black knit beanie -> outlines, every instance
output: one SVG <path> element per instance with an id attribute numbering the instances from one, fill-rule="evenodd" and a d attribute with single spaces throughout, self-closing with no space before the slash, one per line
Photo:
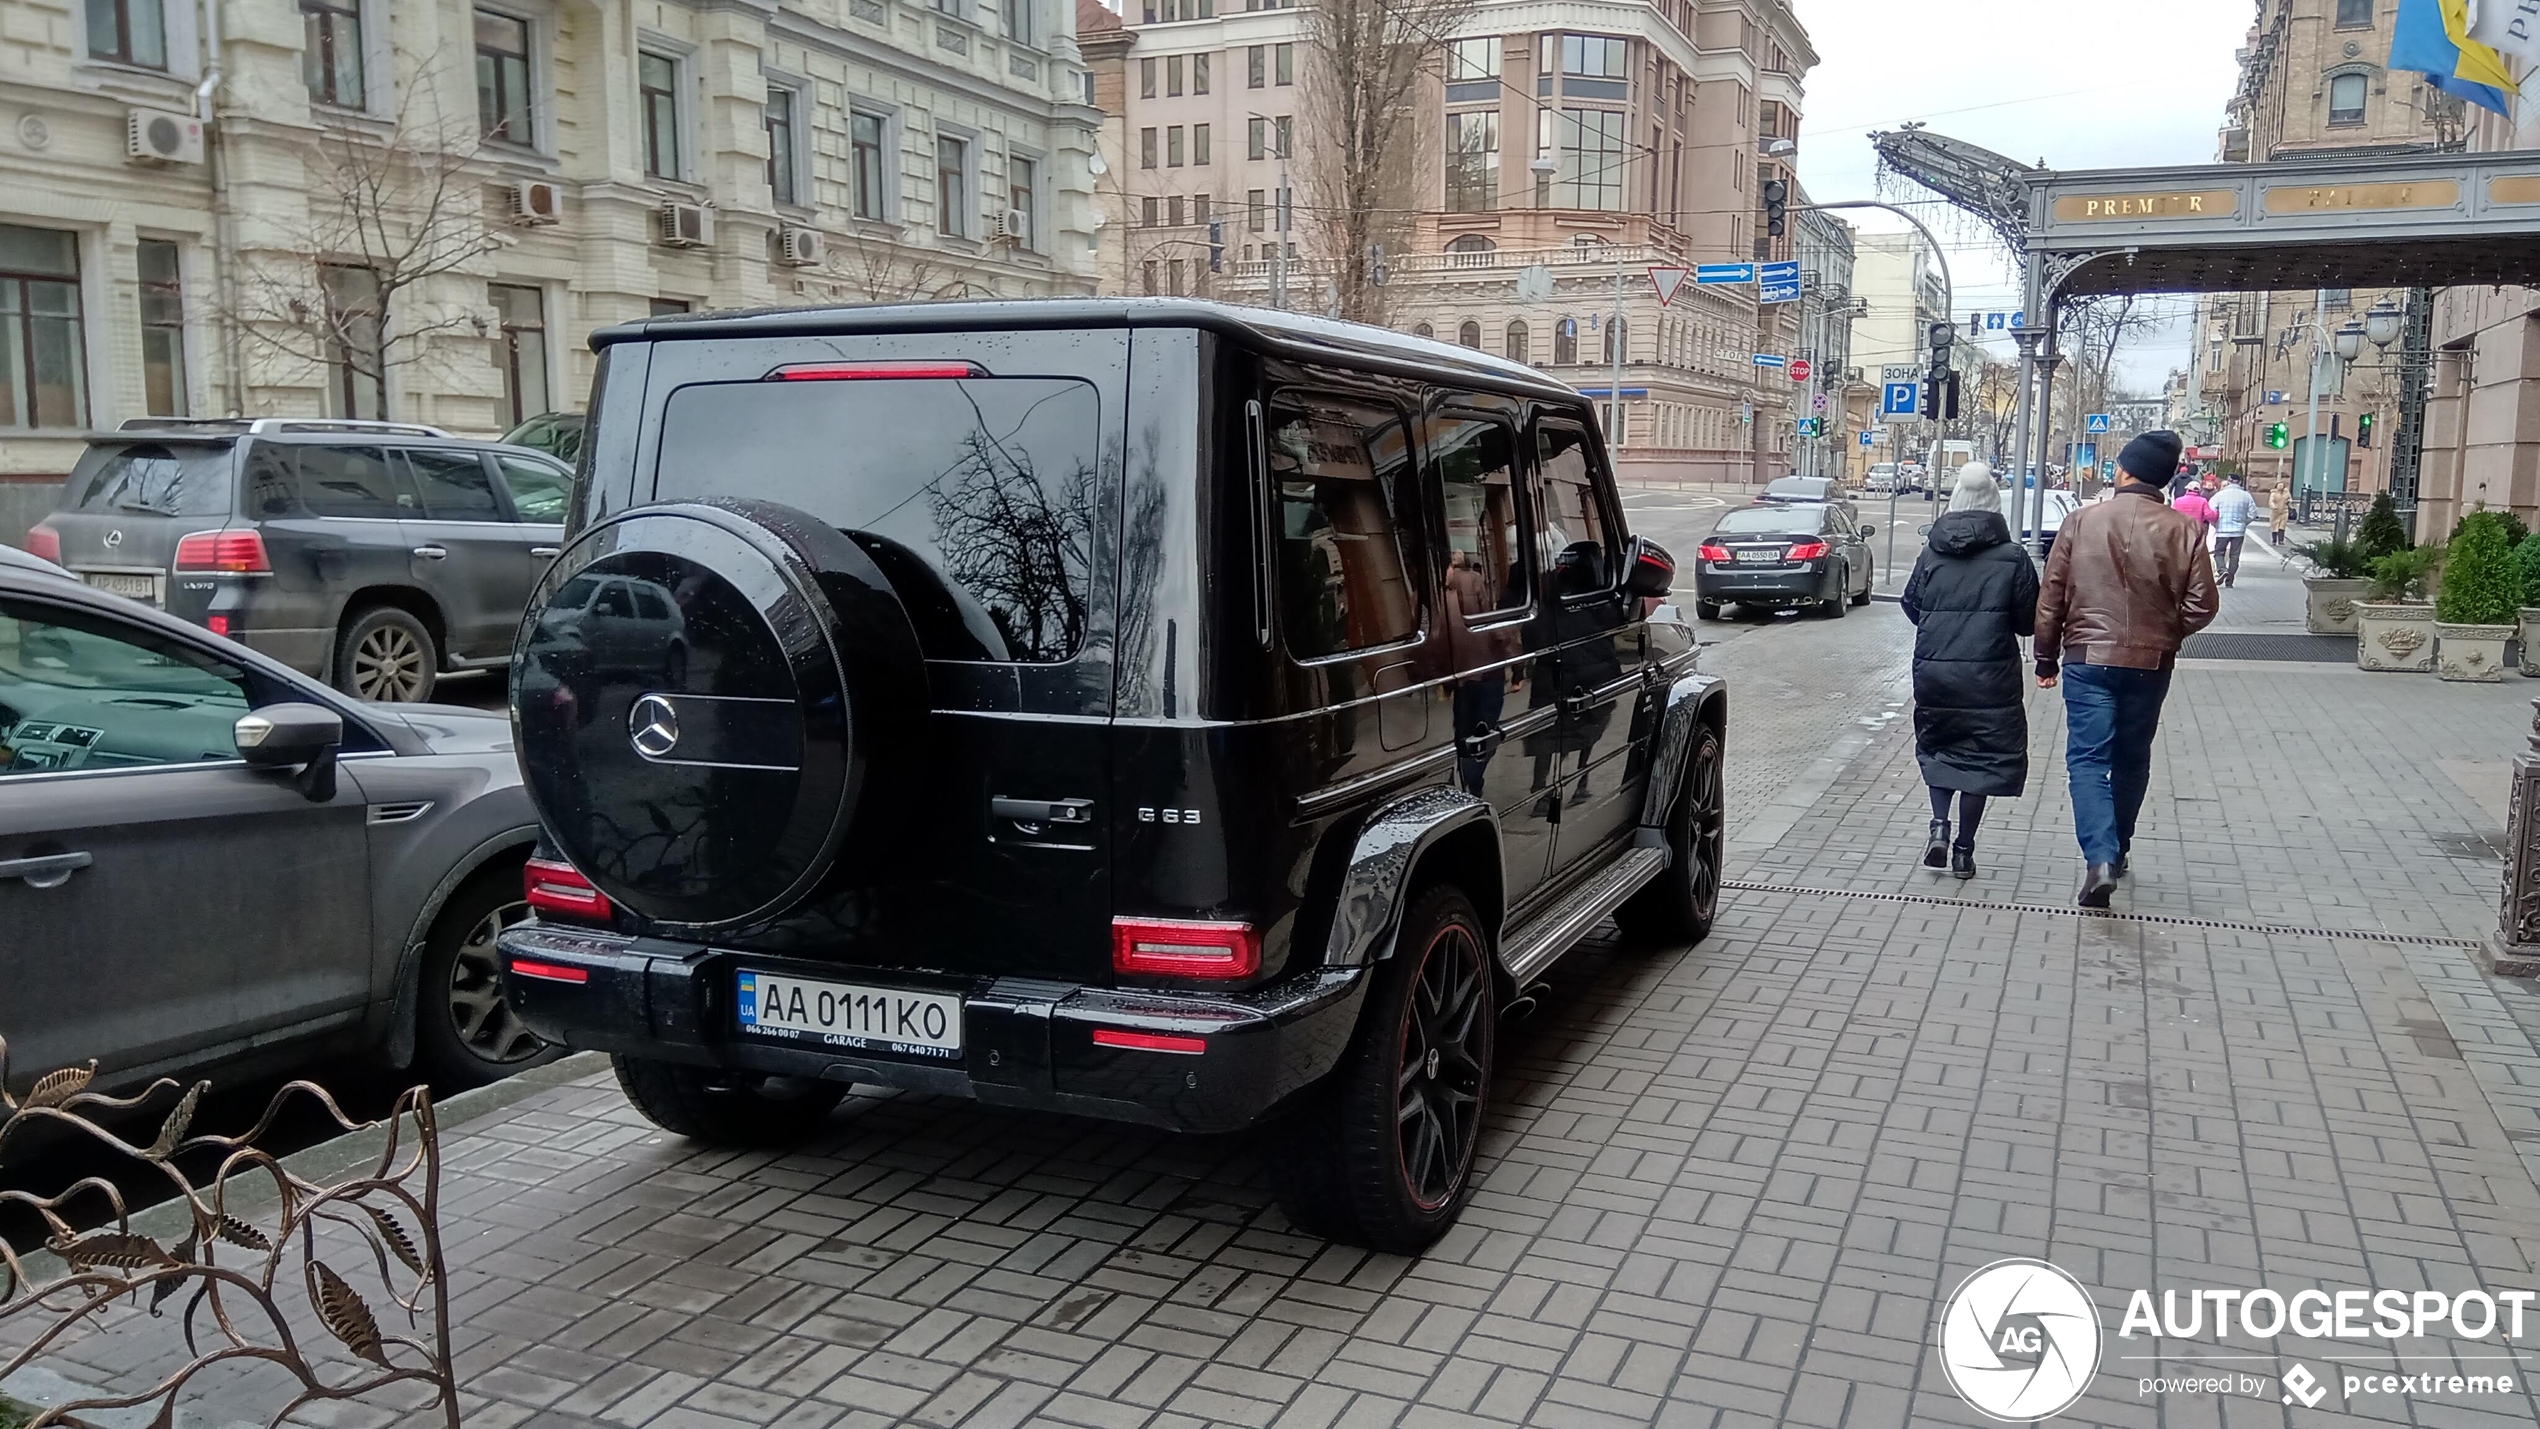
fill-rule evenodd
<path id="1" fill-rule="evenodd" d="M 2139 480 L 2157 485 L 2166 484 L 2176 475 L 2183 455 L 2183 442 L 2175 432 L 2160 430 L 2139 434 L 2125 446 L 2118 458 L 2118 464 L 2123 471 Z"/>

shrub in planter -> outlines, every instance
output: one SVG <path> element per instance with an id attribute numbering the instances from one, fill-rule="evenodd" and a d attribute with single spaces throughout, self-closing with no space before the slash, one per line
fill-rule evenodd
<path id="1" fill-rule="evenodd" d="M 2366 566 L 2371 598 L 2376 602 L 2419 603 L 2427 600 L 2429 588 L 2436 582 L 2444 547 L 2431 546 L 2404 548 L 2369 559 Z"/>
<path id="2" fill-rule="evenodd" d="M 2369 590 L 2373 598 L 2356 604 L 2359 667 L 2368 670 L 2421 672 L 2433 668 L 2436 652 L 2435 610 L 2425 597 L 2442 557 L 2442 547 L 2418 547 L 2383 555 L 2370 562 Z"/>
<path id="3" fill-rule="evenodd" d="M 2397 514 L 2394 500 L 2388 491 L 2376 495 L 2366 515 L 2354 531 L 2354 544 L 2368 561 L 2409 549 L 2411 545 L 2404 526 Z"/>
<path id="4" fill-rule="evenodd" d="M 2521 576 L 2506 521 L 2496 513 L 2479 510 L 2463 519 L 2445 557 L 2441 592 L 2436 601 L 2439 671 L 2448 680 L 2492 681 L 2501 677 L 2505 643 L 2515 632 L 2521 601 Z"/>
<path id="5" fill-rule="evenodd" d="M 2519 618 L 2520 631 L 2520 668 L 2525 676 L 2540 678 L 2540 533 L 2535 533 L 2517 544 L 2514 551 L 2515 563 L 2521 579 Z"/>
<path id="6" fill-rule="evenodd" d="M 2366 592 L 2364 557 L 2354 542 L 2333 540 L 2308 544 L 2300 549 L 2312 562 L 2314 570 L 2304 577 L 2307 631 L 2314 634 L 2350 634 L 2356 629 L 2355 604 Z"/>
<path id="7" fill-rule="evenodd" d="M 2357 579 L 2366 573 L 2368 558 L 2356 542 L 2331 540 L 2307 544 L 2299 548 L 2301 554 L 2311 560 L 2318 576 L 2337 579 Z"/>

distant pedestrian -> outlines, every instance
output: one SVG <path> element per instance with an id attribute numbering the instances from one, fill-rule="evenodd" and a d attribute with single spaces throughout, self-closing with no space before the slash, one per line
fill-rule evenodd
<path id="1" fill-rule="evenodd" d="M 1912 669 L 1918 761 L 1931 798 L 1932 818 L 1923 864 L 1936 869 L 1946 865 L 1961 880 L 1976 876 L 1972 850 L 1989 799 L 2019 797 L 2025 790 L 2028 745 L 2019 639 L 2033 634 L 2039 588 L 2036 567 L 2012 537 L 2001 511 L 2002 495 L 1988 465 L 1971 461 L 1958 474 L 1948 512 L 1935 521 L 1903 591 L 1902 610 L 1917 628 Z M 1953 799 L 1958 819 L 1953 841 L 1951 821 Z"/>
<path id="2" fill-rule="evenodd" d="M 2256 499 L 2246 490 L 2242 477 L 2234 474 L 2210 501 L 2215 523 L 2214 562 L 2218 583 L 2226 589 L 2234 585 L 2248 528 L 2256 516 Z"/>
<path id="3" fill-rule="evenodd" d="M 2268 501 L 2269 542 L 2281 556 L 2289 527 L 2291 506 L 2288 484 L 2280 476 L 2271 486 Z"/>
<path id="4" fill-rule="evenodd" d="M 2201 528 L 2210 525 L 2214 518 L 2212 507 L 2202 492 L 2192 483 L 2173 497 L 2170 503 L 2173 509 L 2192 517 L 2200 524 L 2200 541 L 2202 534 Z"/>
<path id="5" fill-rule="evenodd" d="M 2177 434 L 2158 430 L 2136 437 L 2120 454 L 2118 496 L 2067 515 L 2045 569 L 2035 626 L 2036 672 L 2041 688 L 2063 687 L 2067 713 L 2067 759 L 2077 838 L 2085 863 L 2077 900 L 2084 907 L 2107 908 L 2118 879 L 2124 876 L 2149 778 L 2151 751 L 2180 645 L 2212 621 L 2220 603 L 2198 521 L 2161 501 L 2162 490 L 2177 469 L 2183 445 Z"/>

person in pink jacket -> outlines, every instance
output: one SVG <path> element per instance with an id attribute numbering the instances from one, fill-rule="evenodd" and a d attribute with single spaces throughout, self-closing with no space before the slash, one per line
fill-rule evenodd
<path id="1" fill-rule="evenodd" d="M 2172 501 L 2173 508 L 2194 517 L 2204 526 L 2211 526 L 2216 519 L 2212 506 L 2200 488 L 2191 486 Z"/>

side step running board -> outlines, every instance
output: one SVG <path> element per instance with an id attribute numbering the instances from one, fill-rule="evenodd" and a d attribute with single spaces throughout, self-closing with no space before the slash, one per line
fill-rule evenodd
<path id="1" fill-rule="evenodd" d="M 1662 847 L 1630 847 L 1609 867 L 1505 938 L 1503 962 L 1516 987 L 1523 989 L 1614 910 L 1666 868 L 1670 853 Z"/>

